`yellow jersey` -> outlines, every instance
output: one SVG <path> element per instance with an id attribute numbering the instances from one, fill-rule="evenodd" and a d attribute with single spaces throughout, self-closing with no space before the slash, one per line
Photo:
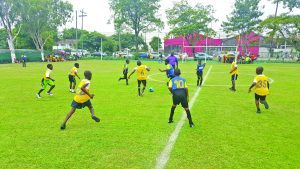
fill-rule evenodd
<path id="1" fill-rule="evenodd" d="M 146 80 L 147 78 L 147 66 L 145 65 L 141 65 L 134 68 L 136 69 L 133 69 L 137 71 L 137 80 Z"/>
<path id="2" fill-rule="evenodd" d="M 231 76 L 232 75 L 238 74 L 238 71 L 236 62 L 232 62 L 231 66 L 231 70 L 234 70 L 232 69 L 237 68 L 235 70 L 231 72 Z"/>
<path id="3" fill-rule="evenodd" d="M 78 71 L 76 67 L 73 67 L 70 72 L 71 77 L 72 76 L 75 76 L 75 73 L 79 72 Z"/>
<path id="4" fill-rule="evenodd" d="M 44 80 L 50 80 L 50 78 L 49 78 L 52 71 L 53 70 L 47 69 L 44 75 Z"/>
<path id="5" fill-rule="evenodd" d="M 255 77 L 253 82 L 256 83 L 255 88 L 255 92 L 257 95 L 264 96 L 269 94 L 268 83 L 268 77 L 264 75 L 258 75 Z"/>
<path id="6" fill-rule="evenodd" d="M 88 84 L 85 89 L 89 92 L 90 85 L 90 81 L 86 79 L 83 79 L 79 84 L 76 91 L 76 96 L 75 94 L 74 100 L 78 103 L 84 103 L 90 99 L 90 97 L 85 93 L 81 90 L 81 87 L 87 84 Z"/>

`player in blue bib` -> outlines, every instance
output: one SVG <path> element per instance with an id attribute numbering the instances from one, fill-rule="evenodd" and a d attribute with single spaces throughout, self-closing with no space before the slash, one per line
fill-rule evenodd
<path id="1" fill-rule="evenodd" d="M 194 127 L 194 123 L 193 123 L 191 115 L 188 104 L 188 87 L 184 78 L 180 77 L 181 71 L 180 73 L 180 69 L 175 69 L 175 77 L 170 80 L 169 85 L 169 90 L 172 94 L 173 101 L 173 105 L 172 105 L 170 114 L 169 119 L 169 123 L 173 123 L 173 116 L 177 105 L 181 104 L 184 109 L 185 109 L 189 123 L 190 127 Z"/>
<path id="2" fill-rule="evenodd" d="M 201 64 L 201 60 L 199 58 L 198 62 L 197 67 L 196 71 L 197 69 L 196 75 L 197 73 L 197 86 L 201 86 L 202 85 L 203 77 L 203 71 L 205 66 L 205 62 L 204 64 Z"/>
<path id="3" fill-rule="evenodd" d="M 165 60 L 166 69 L 158 69 L 162 72 L 166 72 L 167 78 L 167 85 L 168 87 L 169 82 L 173 77 L 174 79 L 175 74 L 174 76 L 174 69 L 172 65 L 170 65 L 168 60 Z"/>

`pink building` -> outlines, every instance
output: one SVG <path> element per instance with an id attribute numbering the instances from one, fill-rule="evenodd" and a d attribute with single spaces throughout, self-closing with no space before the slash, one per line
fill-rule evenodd
<path id="1" fill-rule="evenodd" d="M 180 53 L 184 52 L 188 54 L 190 57 L 193 56 L 193 48 L 195 53 L 200 52 L 206 52 L 209 54 L 221 53 L 222 51 L 226 51 L 231 52 L 236 51 L 237 42 L 238 44 L 238 51 L 243 55 L 245 55 L 245 51 L 243 51 L 243 48 L 244 44 L 247 44 L 247 53 L 253 54 L 258 57 L 259 52 L 260 36 L 255 34 L 253 31 L 246 36 L 246 38 L 240 38 L 242 39 L 238 42 L 238 38 L 233 37 L 231 38 L 222 39 L 218 38 L 211 38 L 209 37 L 207 38 L 200 34 L 194 46 L 195 47 L 191 47 L 191 46 L 187 40 L 183 37 L 178 37 L 170 39 L 166 39 L 164 42 L 165 53 L 172 53 L 170 52 Z M 243 40 L 246 39 L 248 40 Z"/>

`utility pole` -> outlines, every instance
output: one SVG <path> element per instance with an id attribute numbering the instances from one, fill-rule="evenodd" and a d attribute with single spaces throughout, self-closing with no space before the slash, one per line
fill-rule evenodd
<path id="1" fill-rule="evenodd" d="M 78 53 L 78 14 L 76 9 L 76 56 Z"/>
<path id="2" fill-rule="evenodd" d="M 82 18 L 82 25 L 81 30 L 82 30 L 81 34 L 82 34 L 83 30 L 83 18 L 87 16 L 87 13 L 83 11 L 85 10 L 84 9 L 80 10 L 81 15 L 78 16 Z M 82 51 L 81 51 L 83 55 L 83 41 L 82 42 L 82 48 L 81 49 Z M 82 36 L 83 35 L 81 35 L 81 36 Z"/>

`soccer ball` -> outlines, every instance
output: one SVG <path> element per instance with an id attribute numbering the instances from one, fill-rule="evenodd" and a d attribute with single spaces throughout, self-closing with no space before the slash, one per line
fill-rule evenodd
<path id="1" fill-rule="evenodd" d="M 154 90 L 151 86 L 149 89 L 149 92 L 154 92 Z"/>

